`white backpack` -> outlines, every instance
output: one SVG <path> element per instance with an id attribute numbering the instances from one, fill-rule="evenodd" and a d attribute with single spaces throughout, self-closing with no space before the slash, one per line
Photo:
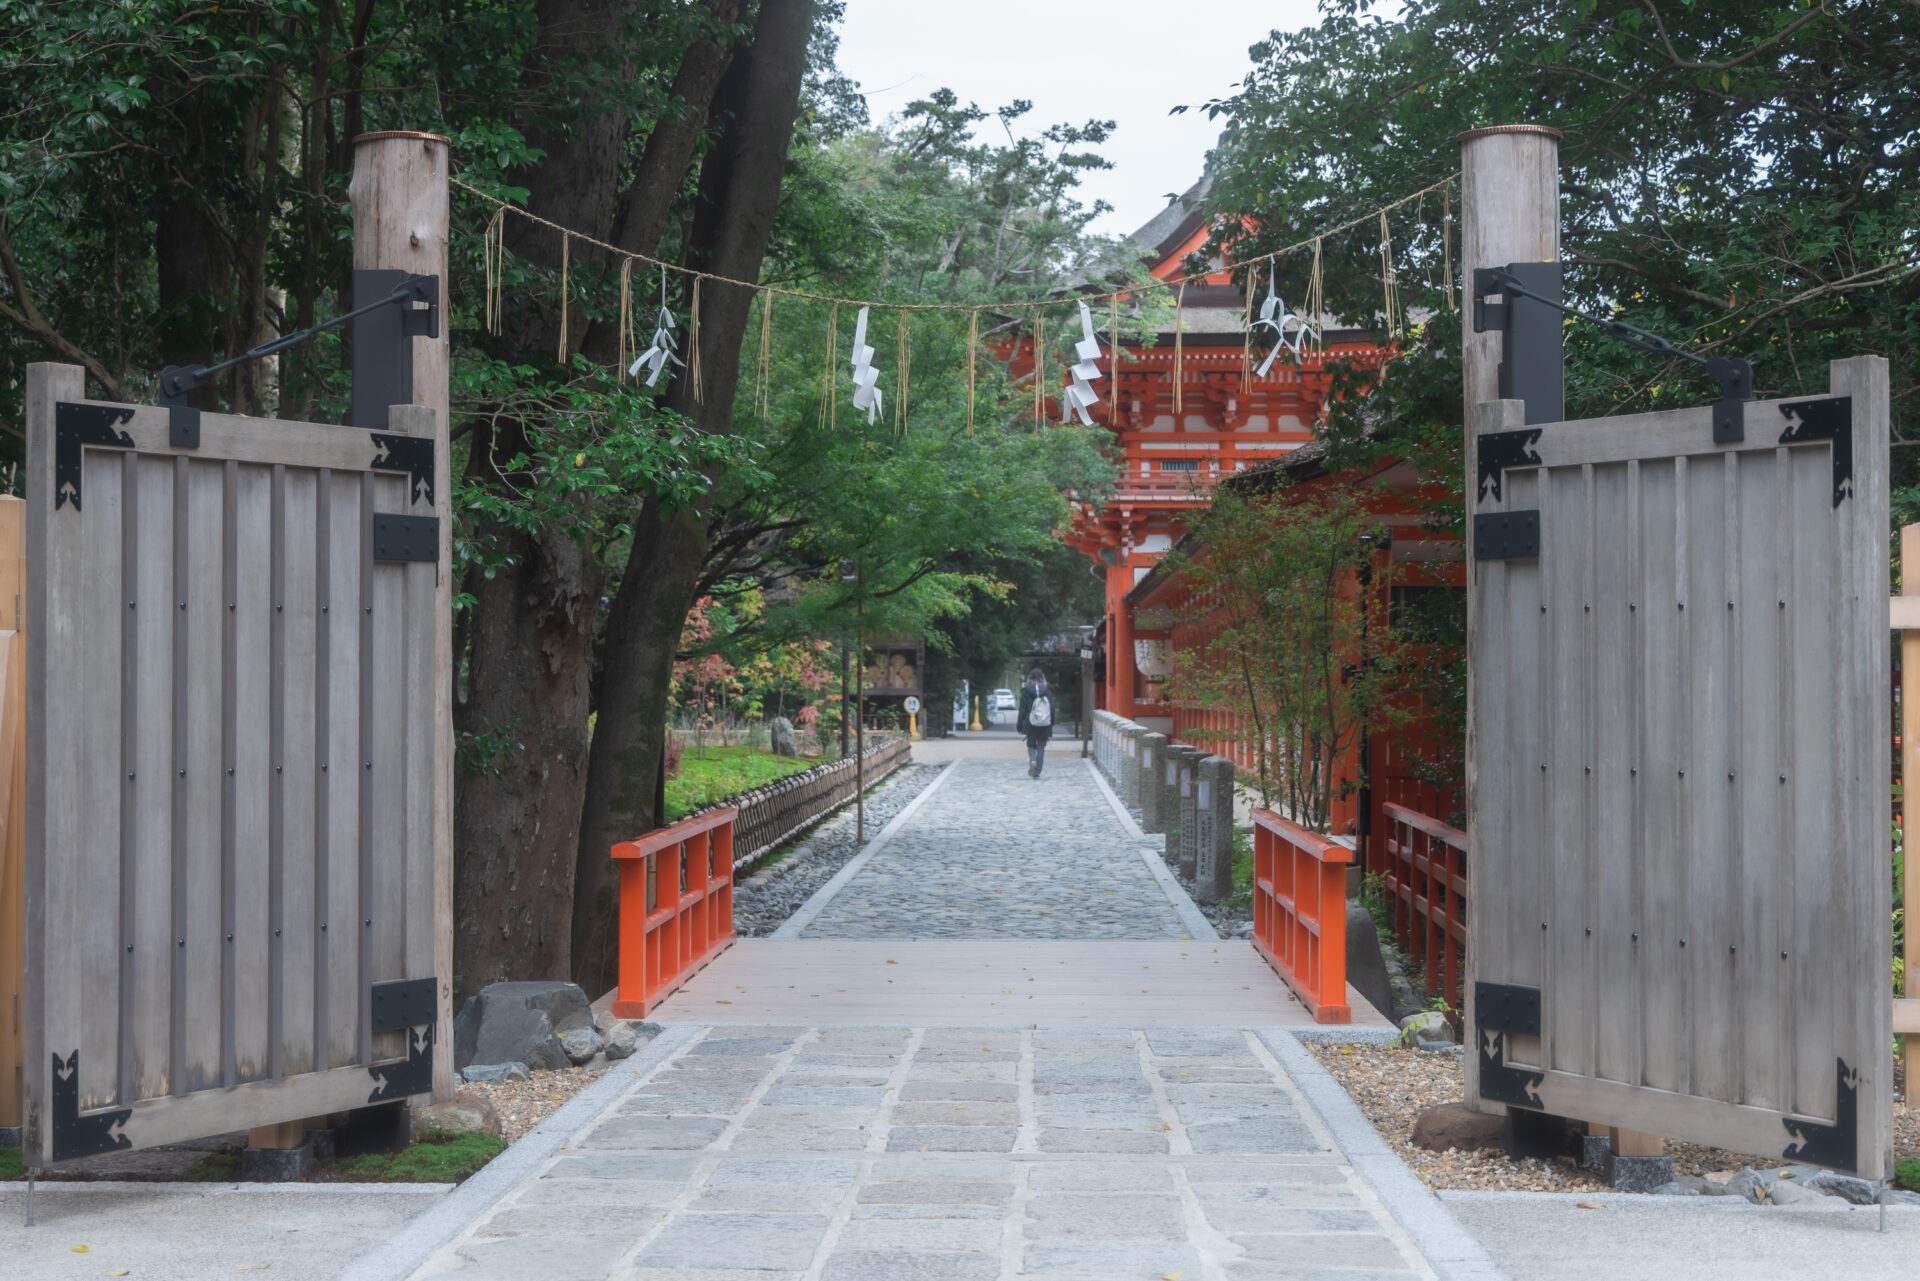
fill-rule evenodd
<path id="1" fill-rule="evenodd" d="M 1052 723 L 1052 714 L 1050 698 L 1046 692 L 1037 692 L 1029 709 L 1028 721 L 1031 728 L 1049 728 Z"/>

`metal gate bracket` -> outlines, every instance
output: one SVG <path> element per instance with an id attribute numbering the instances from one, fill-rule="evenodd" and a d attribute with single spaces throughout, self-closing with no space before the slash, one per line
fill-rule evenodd
<path id="1" fill-rule="evenodd" d="M 1836 1102 L 1835 1119 L 1832 1124 L 1800 1120 L 1789 1117 L 1782 1118 L 1783 1127 L 1798 1141 L 1783 1147 L 1782 1159 L 1850 1171 L 1858 1169 L 1858 1100 L 1859 1074 L 1849 1068 L 1844 1059 L 1836 1058 Z"/>
<path id="2" fill-rule="evenodd" d="M 432 516 L 411 516 L 377 513 L 373 517 L 373 558 L 376 562 L 395 561 L 437 563 L 439 556 L 439 518 Z"/>
<path id="3" fill-rule="evenodd" d="M 1536 558 L 1540 555 L 1539 510 L 1525 510 L 1475 514 L 1474 519 L 1474 559 L 1479 560 L 1494 560 Z"/>
<path id="4" fill-rule="evenodd" d="M 1540 1036 L 1542 1032 L 1541 989 L 1533 987 L 1477 981 L 1474 986 L 1473 1023 L 1479 1029 L 1509 1032 L 1517 1035 Z"/>
<path id="5" fill-rule="evenodd" d="M 81 510 L 83 459 L 84 446 L 133 449 L 136 444 L 126 432 L 114 430 L 114 424 L 131 421 L 133 407 L 87 404 L 61 401 L 55 405 L 55 510 L 70 502 L 76 511 Z"/>
<path id="6" fill-rule="evenodd" d="M 410 502 L 424 501 L 430 506 L 434 505 L 435 444 L 432 437 L 376 433 L 371 433 L 372 444 L 382 452 L 374 457 L 368 466 L 373 470 L 407 473 L 410 478 Z"/>
<path id="7" fill-rule="evenodd" d="M 432 1023 L 437 1020 L 436 982 L 433 977 L 376 983 L 371 985 L 371 1030 L 377 1032 Z"/>
<path id="8" fill-rule="evenodd" d="M 1484 433 L 1477 439 L 1478 496 L 1483 502 L 1490 496 L 1497 501 L 1502 498 L 1503 473 L 1507 468 L 1542 465 L 1542 459 L 1531 447 L 1540 440 L 1542 433 L 1539 428 L 1524 428 L 1516 430 Z"/>
<path id="9" fill-rule="evenodd" d="M 1823 440 L 1831 441 L 1833 486 L 1832 506 L 1837 508 L 1853 491 L 1853 464 L 1851 396 L 1838 396 L 1789 403 L 1778 406 L 1790 425 L 1783 431 L 1778 443 L 1784 445 Z"/>
<path id="10" fill-rule="evenodd" d="M 1506 1033 L 1481 1029 L 1476 1030 L 1479 1054 L 1479 1091 L 1482 1098 L 1511 1105 L 1545 1110 L 1537 1091 L 1544 1080 L 1544 1073 L 1521 1068 L 1510 1068 L 1505 1065 Z"/>
<path id="11" fill-rule="evenodd" d="M 371 1066 L 367 1069 L 376 1084 L 367 1101 L 368 1105 L 402 1100 L 416 1094 L 429 1093 L 433 1088 L 433 1067 L 435 1023 L 430 1020 L 425 1026 L 408 1029 L 408 1054 L 405 1059 Z"/>
<path id="12" fill-rule="evenodd" d="M 115 1133 L 132 1115 L 131 1107 L 105 1110 L 83 1115 L 79 1107 L 78 1048 L 64 1059 L 56 1052 L 52 1054 L 52 1083 L 50 1099 L 51 1157 L 56 1162 L 118 1150 L 132 1149 L 131 1140 L 123 1133 Z"/>

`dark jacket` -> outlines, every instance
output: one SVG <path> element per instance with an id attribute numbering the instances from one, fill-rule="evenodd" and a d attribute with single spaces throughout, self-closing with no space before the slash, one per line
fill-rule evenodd
<path id="1" fill-rule="evenodd" d="M 1049 740 L 1053 726 L 1033 726 L 1029 724 L 1029 718 L 1035 695 L 1044 691 L 1052 704 L 1054 725 L 1058 723 L 1060 716 L 1059 700 L 1047 684 L 1037 685 L 1029 682 L 1022 687 L 1020 698 L 1016 726 L 1017 731 L 1031 739 Z"/>

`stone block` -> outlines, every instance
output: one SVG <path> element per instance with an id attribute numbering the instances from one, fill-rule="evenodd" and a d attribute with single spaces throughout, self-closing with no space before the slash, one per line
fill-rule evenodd
<path id="1" fill-rule="evenodd" d="M 889 1135 L 887 1150 L 893 1152 L 1010 1152 L 1017 1136 L 1017 1128 L 1012 1126 L 912 1125 L 893 1128 Z"/>
<path id="2" fill-rule="evenodd" d="M 805 1270 L 809 1265 L 830 1221 L 825 1215 L 769 1215 L 734 1213 L 682 1214 L 671 1222 L 633 1260 L 639 1268 Z M 542 1241 L 543 1247 L 552 1252 L 553 1242 Z M 525 1276 L 543 1275 L 536 1268 Z"/>
<path id="3" fill-rule="evenodd" d="M 1133 808 L 1138 806 L 1141 783 L 1140 758 L 1139 748 L 1141 739 L 1146 731 L 1135 723 L 1125 722 L 1122 727 L 1122 743 L 1119 796 L 1124 806 Z"/>
<path id="4" fill-rule="evenodd" d="M 291 1148 L 247 1148 L 242 1151 L 240 1177 L 243 1182 L 304 1182 L 315 1159 L 311 1141 L 304 1138 L 301 1143 Z"/>
<path id="5" fill-rule="evenodd" d="M 449 1101 L 415 1108 L 411 1124 L 414 1132 L 423 1133 L 439 1131 L 448 1133 L 479 1132 L 498 1136 L 501 1132 L 500 1120 L 492 1104 L 479 1092 L 461 1089 Z"/>
<path id="6" fill-rule="evenodd" d="M 633 1116 L 612 1118 L 598 1126 L 577 1146 L 589 1149 L 630 1149 L 684 1151 L 701 1149 L 718 1137 L 727 1125 L 727 1118 L 704 1116 Z"/>
<path id="7" fill-rule="evenodd" d="M 523 1081 L 531 1079 L 528 1065 L 522 1062 L 471 1064 L 459 1071 L 458 1076 L 467 1082 L 480 1083 L 490 1083 L 502 1081 Z"/>
<path id="8" fill-rule="evenodd" d="M 491 984 L 467 1000 L 454 1020 L 455 1067 L 462 1069 L 473 1063 L 490 1064 L 522 1062 L 535 1069 L 557 1069 L 569 1066 L 569 1059 L 559 1040 L 560 1033 L 593 1027 L 593 1015 L 586 995 L 576 984 L 557 982 L 506 982 Z"/>
<path id="9" fill-rule="evenodd" d="M 1348 982 L 1382 1015 L 1392 1018 L 1394 1006 L 1391 984 L 1379 940 L 1377 925 L 1369 911 L 1357 901 L 1349 901 L 1346 910 L 1346 958 Z"/>
<path id="10" fill-rule="evenodd" d="M 1166 829 L 1164 772 L 1164 755 L 1168 740 L 1165 735 L 1155 732 L 1146 732 L 1140 738 L 1140 787 L 1138 805 L 1141 812 L 1140 826 L 1146 834 L 1162 834 Z"/>
<path id="11" fill-rule="evenodd" d="M 1615 1189 L 1623 1191 L 1646 1192 L 1673 1181 L 1673 1158 L 1669 1156 L 1623 1156 L 1610 1151 L 1604 1167 L 1604 1176 Z"/>
<path id="12" fill-rule="evenodd" d="M 576 1066 L 585 1064 L 601 1052 L 605 1046 L 603 1038 L 591 1027 L 573 1028 L 559 1034 L 560 1044 L 569 1062 Z"/>
<path id="13" fill-rule="evenodd" d="M 1068 1242 L 1046 1242 L 1029 1245 L 1023 1254 L 1024 1274 L 1032 1276 L 1086 1278 L 1147 1278 L 1174 1275 L 1197 1278 L 1202 1276 L 1202 1262 L 1196 1250 L 1188 1244 L 1157 1241 L 1094 1241 L 1076 1240 Z"/>
<path id="14" fill-rule="evenodd" d="M 1218 756 L 1206 756 L 1197 764 L 1195 781 L 1196 847 L 1194 878 L 1197 899 L 1204 903 L 1217 903 L 1233 893 L 1233 799 L 1235 767 L 1231 760 Z"/>
<path id="15" fill-rule="evenodd" d="M 850 1250 L 953 1251 L 990 1251 L 998 1248 L 1004 1233 L 1003 1225 L 997 1221 L 970 1219 L 857 1219 L 843 1224 L 837 1243 L 840 1248 Z"/>
<path id="16" fill-rule="evenodd" d="M 1034 1241 L 1059 1240 L 1092 1240 L 1099 1241 L 1156 1240 L 1184 1242 L 1188 1235 L 1178 1195 L 1045 1193 L 1030 1195 L 1026 1206 L 1028 1239 Z"/>
<path id="17" fill-rule="evenodd" d="M 919 1252 L 899 1250 L 843 1250 L 829 1256 L 820 1281 L 996 1281 L 1000 1273 L 999 1259 L 996 1253 L 948 1252 Z"/>
<path id="18" fill-rule="evenodd" d="M 1473 1110 L 1462 1101 L 1440 1104 L 1425 1109 L 1416 1119 L 1411 1136 L 1413 1145 L 1440 1153 L 1455 1148 L 1465 1151 L 1500 1148 L 1504 1141 L 1506 1125 L 1504 1117 L 1487 1115 Z"/>
<path id="19" fill-rule="evenodd" d="M 643 1044 L 661 1031 L 659 1025 L 623 1020 L 612 1020 L 604 1032 L 605 1050 L 608 1060 L 615 1061 L 629 1057 Z"/>

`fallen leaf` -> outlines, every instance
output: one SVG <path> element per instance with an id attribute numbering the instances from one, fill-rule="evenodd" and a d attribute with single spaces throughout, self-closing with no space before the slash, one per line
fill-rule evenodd
<path id="1" fill-rule="evenodd" d="M 1578 1208 L 1592 1210 L 1602 1210 L 1606 1207 L 1600 1203 L 1582 1200 L 1575 1203 Z"/>
<path id="2" fill-rule="evenodd" d="M 1162 1275 L 1162 1281 L 1180 1281 L 1184 1274 L 1183 1270 Z"/>
<path id="3" fill-rule="evenodd" d="M 890 958 L 886 959 L 886 964 L 893 965 L 898 964 L 897 960 Z"/>
<path id="4" fill-rule="evenodd" d="M 105 1275 L 112 1277 L 119 1277 L 129 1275 L 129 1270 L 123 1268 L 108 1271 Z"/>
<path id="5" fill-rule="evenodd" d="M 90 1249 L 87 1245 L 83 1244 L 71 1247 L 71 1252 L 78 1253 L 89 1253 Z"/>
<path id="6" fill-rule="evenodd" d="M 723 1004 L 731 1004 L 733 1001 L 726 999 L 716 999 L 716 1003 Z"/>

